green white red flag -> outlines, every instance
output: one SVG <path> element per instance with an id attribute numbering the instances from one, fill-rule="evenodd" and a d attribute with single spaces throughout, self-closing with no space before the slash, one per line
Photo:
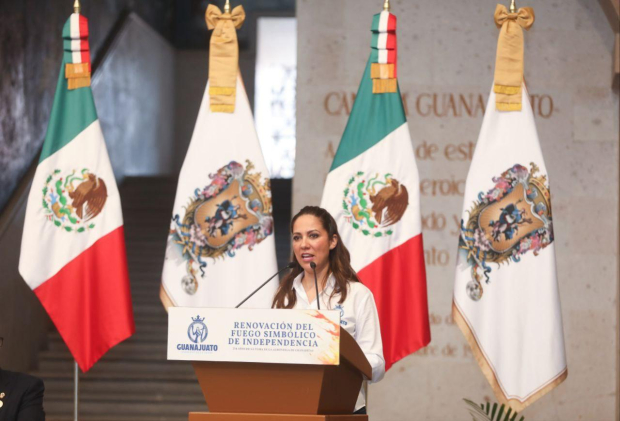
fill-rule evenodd
<path id="1" fill-rule="evenodd" d="M 421 227 L 419 179 L 415 158 L 401 96 L 397 85 L 395 66 L 396 46 L 395 37 L 396 17 L 385 11 L 374 17 L 371 55 L 367 65 L 344 133 L 326 181 L 321 205 L 335 217 L 343 241 L 351 253 L 352 265 L 362 281 L 372 292 L 379 312 L 386 370 L 397 361 L 425 346 L 430 342 L 425 266 Z"/>
<path id="2" fill-rule="evenodd" d="M 82 370 L 87 371 L 112 347 L 132 335 L 135 331 L 126 258 L 121 203 L 94 103 L 90 83 L 90 58 L 88 44 L 88 24 L 85 17 L 74 12 L 63 28 L 64 56 L 47 133 L 28 199 L 19 265 L 20 274 L 38 297 Z"/>

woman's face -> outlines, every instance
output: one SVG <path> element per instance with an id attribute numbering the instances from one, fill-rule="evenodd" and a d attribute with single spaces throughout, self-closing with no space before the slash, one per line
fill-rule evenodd
<path id="1" fill-rule="evenodd" d="M 337 238 L 335 237 L 330 240 L 328 237 L 328 233 L 323 226 L 319 218 L 312 215 L 302 215 L 297 218 L 294 224 L 292 237 L 293 239 L 293 250 L 297 260 L 305 271 L 311 272 L 310 262 L 314 262 L 317 266 L 317 272 L 320 272 L 328 265 L 329 251 L 335 247 L 337 243 Z"/>

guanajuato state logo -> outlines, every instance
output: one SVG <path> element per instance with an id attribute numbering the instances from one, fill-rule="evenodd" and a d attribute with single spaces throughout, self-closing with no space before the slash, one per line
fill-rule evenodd
<path id="1" fill-rule="evenodd" d="M 90 221 L 100 214 L 104 207 L 107 200 L 107 191 L 106 182 L 84 167 L 79 173 L 75 169 L 69 173 L 64 173 L 59 169 L 54 170 L 47 178 L 42 191 L 43 198 L 42 203 L 44 214 L 54 225 L 68 232 L 82 233 L 95 227 L 94 223 Z"/>
<path id="2" fill-rule="evenodd" d="M 188 332 L 187 330 L 188 338 L 194 343 L 201 343 L 205 341 L 208 335 L 208 328 L 204 322 L 205 318 L 198 315 L 195 317 L 197 318 L 191 317 L 192 321 L 188 327 Z"/>
<path id="3" fill-rule="evenodd" d="M 400 221 L 408 206 L 408 192 L 406 187 L 397 180 L 389 173 L 382 176 L 377 173 L 369 175 L 360 171 L 350 178 L 344 192 L 342 205 L 344 210 L 344 216 L 346 221 L 351 224 L 354 229 L 359 230 L 364 236 L 380 237 L 392 235 L 394 231 L 390 227 Z"/>
<path id="4" fill-rule="evenodd" d="M 212 182 L 205 187 L 195 189 L 182 217 L 178 214 L 173 215 L 168 242 L 180 248 L 180 254 L 186 266 L 187 273 L 181 280 L 183 290 L 189 295 L 195 294 L 198 287 L 198 276 L 204 276 L 207 265 L 206 258 L 217 259 L 234 258 L 238 249 L 246 246 L 250 251 L 273 233 L 273 223 L 271 193 L 269 180 L 261 177 L 260 173 L 251 173 L 255 166 L 247 159 L 246 166 L 233 161 L 221 168 L 216 173 L 208 175 Z"/>
<path id="5" fill-rule="evenodd" d="M 500 268 L 503 263 L 518 263 L 523 255 L 531 251 L 537 257 L 539 252 L 554 241 L 549 186 L 545 175 L 537 175 L 539 168 L 535 163 L 530 163 L 530 170 L 518 163 L 494 179 L 495 186 L 486 193 L 480 192 L 470 211 L 467 223 L 462 220 L 459 241 L 459 253 L 465 253 L 467 262 L 471 267 L 472 280 L 466 286 L 468 296 L 475 301 L 480 300 L 483 293 L 482 282 L 483 277 L 486 284 L 490 284 L 490 274 L 492 270 L 487 263 L 496 263 Z"/>

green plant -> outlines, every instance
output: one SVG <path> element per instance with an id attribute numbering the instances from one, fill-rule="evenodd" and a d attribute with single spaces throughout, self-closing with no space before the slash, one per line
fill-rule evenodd
<path id="1" fill-rule="evenodd" d="M 512 408 L 506 408 L 505 403 L 500 406 L 496 403 L 491 404 L 488 402 L 486 404 L 478 404 L 468 399 L 463 398 L 468 406 L 468 410 L 474 421 L 516 421 L 517 419 L 518 413 L 512 411 Z M 518 421 L 524 421 L 524 417 L 522 416 Z"/>

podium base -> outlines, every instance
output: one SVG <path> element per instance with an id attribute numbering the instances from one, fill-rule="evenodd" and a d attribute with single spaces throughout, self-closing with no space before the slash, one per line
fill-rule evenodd
<path id="1" fill-rule="evenodd" d="M 189 421 L 368 421 L 368 415 L 314 415 L 286 414 L 267 414 L 245 413 L 226 413 L 204 412 L 189 412 Z"/>

